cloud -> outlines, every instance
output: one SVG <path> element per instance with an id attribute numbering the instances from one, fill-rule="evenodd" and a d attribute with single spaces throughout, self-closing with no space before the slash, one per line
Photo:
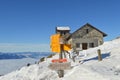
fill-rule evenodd
<path id="1" fill-rule="evenodd" d="M 26 44 L 22 43 L 0 43 L 0 52 L 46 52 L 50 51 L 50 49 L 49 44 L 28 44 L 24 43 Z"/>

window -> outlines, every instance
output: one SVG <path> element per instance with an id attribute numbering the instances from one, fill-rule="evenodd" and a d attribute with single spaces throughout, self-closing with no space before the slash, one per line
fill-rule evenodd
<path id="1" fill-rule="evenodd" d="M 60 34 L 65 35 L 67 33 L 64 31 L 60 31 Z"/>
<path id="2" fill-rule="evenodd" d="M 86 33 L 90 32 L 89 31 L 89 29 L 86 29 Z"/>
<path id="3" fill-rule="evenodd" d="M 76 48 L 80 48 L 80 43 L 76 43 Z"/>
<path id="4" fill-rule="evenodd" d="M 94 43 L 89 43 L 89 47 L 92 48 L 94 47 Z"/>

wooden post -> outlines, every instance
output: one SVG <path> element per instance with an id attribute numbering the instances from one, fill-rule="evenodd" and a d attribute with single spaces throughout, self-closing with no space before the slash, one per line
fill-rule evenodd
<path id="1" fill-rule="evenodd" d="M 101 50 L 99 49 L 97 50 L 98 54 L 98 60 L 101 61 L 102 61 Z"/>
<path id="2" fill-rule="evenodd" d="M 60 50 L 59 59 L 63 59 L 63 53 L 62 55 L 63 51 L 63 42 L 60 42 Z M 64 70 L 58 70 L 58 76 L 61 77 L 59 78 L 64 77 Z"/>
<path id="3" fill-rule="evenodd" d="M 60 50 L 59 59 L 63 59 L 63 53 L 62 55 L 63 51 L 63 44 L 60 44 Z"/>

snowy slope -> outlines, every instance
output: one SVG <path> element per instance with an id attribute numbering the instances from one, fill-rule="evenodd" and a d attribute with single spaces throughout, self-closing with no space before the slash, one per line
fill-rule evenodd
<path id="1" fill-rule="evenodd" d="M 59 78 L 56 71 L 52 70 L 49 69 L 48 66 L 50 62 L 51 59 L 45 59 L 47 60 L 39 64 L 32 65 L 28 67 L 24 67 L 17 71 L 15 71 L 11 73 L 4 76 L 0 77 L 0 80 L 120 80 L 120 48 L 120 39 L 115 39 L 115 40 L 107 42 L 106 42 L 102 45 L 98 47 L 89 49 L 85 51 L 86 50 L 79 52 L 87 55 L 83 57 L 80 57 L 76 58 L 76 62 L 71 62 L 72 69 L 68 70 L 65 70 L 65 74 L 63 78 Z M 102 61 L 98 61 L 97 58 L 97 50 L 100 49 L 101 49 L 103 59 Z M 81 60 L 81 58 L 84 60 L 83 64 L 81 64 L 77 61 Z M 58 57 L 58 55 L 57 55 L 52 58 L 59 58 Z"/>

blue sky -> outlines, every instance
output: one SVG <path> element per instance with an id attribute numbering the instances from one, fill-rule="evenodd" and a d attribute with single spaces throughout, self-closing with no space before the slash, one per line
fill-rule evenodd
<path id="1" fill-rule="evenodd" d="M 109 35 L 105 38 L 105 41 L 111 40 L 115 38 L 120 35 L 120 9 L 120 0 L 0 0 L 0 51 L 4 52 L 7 51 L 7 52 L 12 51 L 10 52 L 19 51 L 49 51 L 50 34 L 51 35 L 55 33 L 55 27 L 58 26 L 68 26 L 71 28 L 71 32 L 72 32 L 79 28 L 83 25 L 87 23 L 89 23 L 104 32 Z"/>

